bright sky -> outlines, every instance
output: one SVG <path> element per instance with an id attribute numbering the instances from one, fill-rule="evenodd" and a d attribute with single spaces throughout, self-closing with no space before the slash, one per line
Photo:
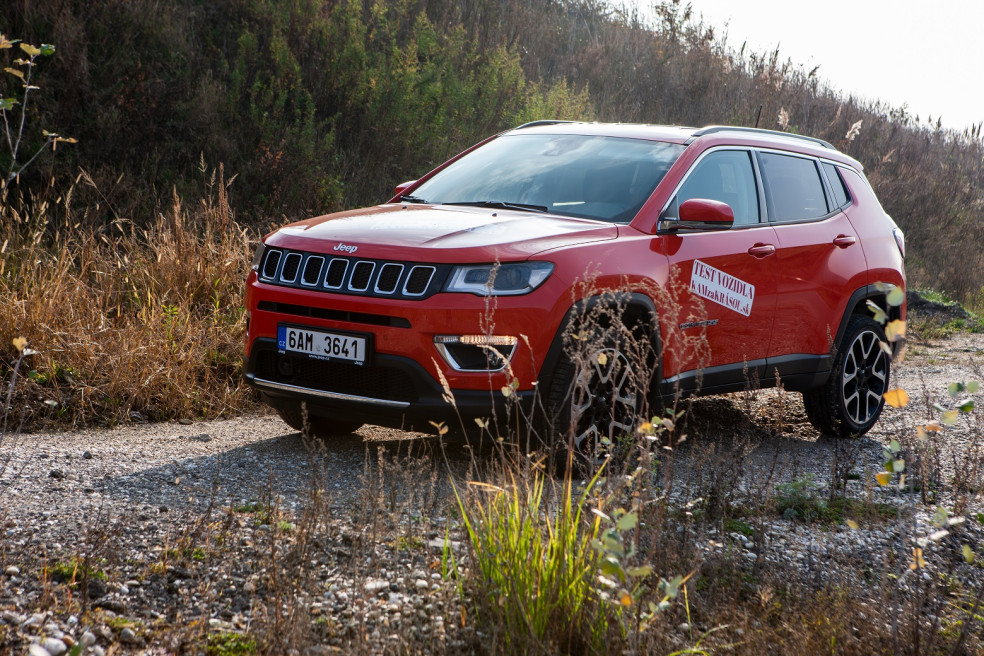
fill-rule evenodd
<path id="1" fill-rule="evenodd" d="M 695 19 L 703 15 L 705 23 L 715 27 L 715 36 L 723 37 L 727 25 L 727 44 L 737 51 L 745 40 L 753 52 L 773 51 L 779 45 L 780 62 L 789 59 L 809 70 L 819 64 L 818 74 L 841 93 L 885 101 L 892 107 L 907 105 L 910 115 L 918 115 L 924 124 L 930 114 L 934 121 L 941 116 L 945 127 L 961 130 L 984 119 L 984 3 L 979 0 L 827 0 L 820 2 L 803 2 L 795 0 L 690 0 Z"/>

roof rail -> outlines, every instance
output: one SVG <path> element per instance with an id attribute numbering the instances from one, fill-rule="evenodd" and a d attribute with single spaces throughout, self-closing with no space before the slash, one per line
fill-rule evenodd
<path id="1" fill-rule="evenodd" d="M 725 132 L 740 132 L 784 137 L 808 141 L 831 150 L 836 150 L 836 148 L 828 142 L 820 139 L 804 135 L 765 129 L 735 126 L 709 126 L 698 130 L 693 133 L 694 138 L 710 134 Z"/>
<path id="2" fill-rule="evenodd" d="M 538 126 L 575 123 L 575 121 L 563 120 L 538 120 L 523 124 L 513 129 L 521 129 Z"/>

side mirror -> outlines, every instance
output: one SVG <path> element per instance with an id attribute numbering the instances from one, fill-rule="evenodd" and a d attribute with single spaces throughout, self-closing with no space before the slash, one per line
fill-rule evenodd
<path id="1" fill-rule="evenodd" d="M 395 188 L 394 192 L 394 196 L 397 197 L 401 196 L 410 187 L 418 181 L 416 180 L 411 180 L 398 184 Z"/>
<path id="2" fill-rule="evenodd" d="M 668 227 L 677 230 L 681 229 L 694 230 L 716 230 L 732 228 L 734 221 L 734 213 L 731 207 L 726 203 L 708 199 L 694 198 L 683 202 L 679 207 L 679 219 L 670 223 Z"/>

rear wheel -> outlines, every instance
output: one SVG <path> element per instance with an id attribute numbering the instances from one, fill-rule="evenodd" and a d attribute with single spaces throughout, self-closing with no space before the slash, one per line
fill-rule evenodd
<path id="1" fill-rule="evenodd" d="M 884 393 L 888 390 L 891 362 L 891 357 L 880 345 L 886 340 L 882 327 L 870 317 L 863 315 L 855 315 L 850 318 L 839 350 L 835 357 L 832 373 L 826 384 L 818 389 L 803 393 L 804 403 L 809 420 L 822 433 L 839 437 L 865 434 L 879 418 L 884 404 Z"/>
<path id="2" fill-rule="evenodd" d="M 347 435 L 356 431 L 364 423 L 356 421 L 331 418 L 308 414 L 308 421 L 311 434 L 322 438 Z M 303 413 L 298 405 L 292 408 L 277 408 L 278 413 L 282 420 L 295 430 L 303 432 L 304 426 Z"/>

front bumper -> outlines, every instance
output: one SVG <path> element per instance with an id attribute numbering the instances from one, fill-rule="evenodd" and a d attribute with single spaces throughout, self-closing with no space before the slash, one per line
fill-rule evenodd
<path id="1" fill-rule="evenodd" d="M 411 358 L 378 353 L 371 364 L 363 365 L 326 361 L 279 352 L 276 339 L 258 338 L 254 342 L 244 369 L 246 382 L 260 391 L 265 402 L 274 407 L 294 408 L 303 400 L 312 414 L 327 416 L 339 416 L 368 423 L 414 431 L 435 432 L 433 423 L 444 424 L 453 434 L 474 429 L 476 417 L 499 425 L 518 411 L 528 418 L 533 405 L 534 391 L 514 392 L 508 398 L 498 389 L 474 390 L 449 389 L 454 405 L 447 398 L 447 393 L 424 368 Z"/>

